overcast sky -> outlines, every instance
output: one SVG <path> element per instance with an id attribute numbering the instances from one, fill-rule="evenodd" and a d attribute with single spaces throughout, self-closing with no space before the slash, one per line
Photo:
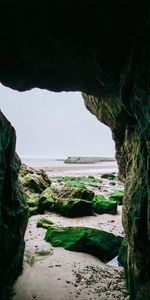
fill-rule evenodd
<path id="1" fill-rule="evenodd" d="M 17 135 L 17 153 L 22 157 L 41 157 L 64 158 L 68 156 L 114 156 L 114 143 L 112 140 L 110 129 L 98 121 L 85 107 L 80 92 L 69 92 L 55 93 L 44 90 L 36 89 L 21 93 L 0 85 L 0 107 L 2 111 L 16 129 Z"/>

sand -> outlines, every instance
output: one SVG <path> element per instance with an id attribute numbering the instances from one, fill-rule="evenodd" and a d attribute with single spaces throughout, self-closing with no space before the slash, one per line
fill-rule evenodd
<path id="1" fill-rule="evenodd" d="M 117 258 L 106 264 L 102 263 L 99 259 L 91 255 L 84 253 L 69 251 L 62 248 L 57 248 L 46 242 L 44 238 L 46 231 L 45 229 L 36 227 L 37 220 L 42 216 L 39 215 L 30 217 L 25 236 L 26 245 L 24 257 L 23 271 L 21 276 L 17 280 L 13 288 L 14 294 L 12 300 L 97 300 L 127 300 L 128 297 L 125 285 L 124 269 L 117 266 Z M 94 214 L 96 215 L 70 219 L 66 217 L 61 216 L 55 213 L 50 213 L 43 216 L 62 226 L 86 226 L 101 229 L 118 235 L 125 236 L 121 222 L 121 216 L 122 206 L 119 206 L 117 215 L 106 214 L 102 215 Z M 103 184 L 102 189 L 107 194 L 108 190 L 112 189 L 107 180 Z M 65 168 L 66 173 L 68 169 Z"/>

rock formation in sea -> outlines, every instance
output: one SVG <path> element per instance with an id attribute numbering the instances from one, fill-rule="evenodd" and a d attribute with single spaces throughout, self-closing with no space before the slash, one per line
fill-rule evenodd
<path id="1" fill-rule="evenodd" d="M 125 180 L 125 188 L 123 222 L 128 242 L 127 261 L 127 281 L 131 300 L 145 300 L 150 299 L 150 176 L 150 59 L 150 4 L 148 0 L 138 1 L 123 0 L 83 1 L 33 1 L 6 0 L 0 2 L 0 35 L 1 39 L 0 56 L 0 83 L 20 91 L 24 91 L 37 87 L 57 92 L 64 91 L 81 91 L 87 108 L 102 122 L 111 128 L 116 147 L 116 157 L 119 167 L 120 177 Z M 0 118 L 0 160 L 1 164 L 0 175 L 0 218 L 1 262 L 0 269 L 1 299 L 7 299 L 6 292 L 8 286 L 15 277 L 13 265 L 16 255 L 20 256 L 16 261 L 21 262 L 23 252 L 23 237 L 26 221 L 26 213 L 22 198 L 17 185 L 17 169 L 14 170 L 12 162 L 15 156 L 14 145 L 14 131 L 1 113 Z M 20 263 L 15 266 L 16 275 L 20 268 Z M 6 283 L 6 273 L 8 278 Z"/>

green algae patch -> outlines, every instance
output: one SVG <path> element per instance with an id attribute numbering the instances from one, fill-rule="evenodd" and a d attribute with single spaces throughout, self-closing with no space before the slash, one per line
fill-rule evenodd
<path id="1" fill-rule="evenodd" d="M 45 237 L 46 241 L 51 243 L 53 247 L 63 247 L 64 249 L 74 251 L 88 253 L 93 255 L 97 257 L 101 260 L 105 262 L 106 262 L 112 259 L 116 256 L 118 255 L 119 249 L 122 241 L 122 237 L 116 236 L 111 233 L 110 233 L 96 229 L 94 229 L 86 227 L 65 227 L 67 228 L 60 227 L 56 227 L 51 226 L 47 230 Z"/>
<path id="2" fill-rule="evenodd" d="M 49 187 L 43 191 L 40 197 L 39 203 L 41 210 L 50 210 L 53 205 L 54 205 L 55 197 L 55 193 L 51 187 Z"/>
<path id="3" fill-rule="evenodd" d="M 80 188 L 85 189 L 86 187 L 83 183 L 77 182 L 69 182 L 65 183 L 64 187 L 69 188 L 73 188 L 71 187 L 76 188 Z"/>
<path id="4" fill-rule="evenodd" d="M 29 207 L 34 207 L 39 205 L 39 203 L 40 195 L 37 193 L 34 193 L 30 194 L 30 195 L 27 200 L 27 203 Z"/>
<path id="5" fill-rule="evenodd" d="M 104 213 L 112 214 L 116 214 L 117 212 L 117 203 L 116 201 L 112 201 L 107 199 L 102 195 L 96 195 L 94 198 L 92 206 L 93 206 L 93 209 L 96 213 L 101 214 L 106 214 Z"/>
<path id="6" fill-rule="evenodd" d="M 48 228 L 52 225 L 54 225 L 54 223 L 52 221 L 45 218 L 41 218 L 37 221 L 37 225 L 36 226 L 38 227 L 42 227 L 46 229 Z"/>
<path id="7" fill-rule="evenodd" d="M 122 205 L 123 202 L 124 190 L 120 189 L 121 190 L 118 190 L 110 194 L 109 199 L 111 201 L 115 201 L 119 204 L 117 205 Z"/>
<path id="8" fill-rule="evenodd" d="M 85 200 L 76 198 L 67 199 L 65 198 L 58 198 L 55 202 L 54 206 L 56 211 L 61 214 L 67 217 L 75 217 L 88 215 L 92 215 L 92 202 L 90 201 Z"/>
<path id="9" fill-rule="evenodd" d="M 39 206 L 40 195 L 37 193 L 31 193 L 33 194 L 29 194 L 31 195 L 27 197 L 27 201 L 29 216 L 30 216 L 40 213 Z"/>
<path id="10" fill-rule="evenodd" d="M 79 177 L 75 176 L 76 177 L 70 176 L 56 176 L 54 177 L 50 177 L 51 179 L 55 179 L 66 182 L 84 182 L 89 183 L 91 182 L 95 183 L 99 184 L 97 183 L 102 183 L 102 180 L 98 178 L 96 178 L 93 176 L 77 176 Z"/>

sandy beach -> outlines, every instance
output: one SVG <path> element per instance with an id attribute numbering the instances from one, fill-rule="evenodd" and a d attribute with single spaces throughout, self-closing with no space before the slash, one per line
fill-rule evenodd
<path id="1" fill-rule="evenodd" d="M 42 216 L 38 215 L 30 217 L 25 236 L 26 245 L 24 257 L 24 262 L 22 275 L 17 280 L 13 289 L 14 295 L 12 300 L 76 300 L 127 300 L 128 296 L 126 290 L 124 272 L 122 267 L 117 266 L 117 261 L 115 258 L 107 264 L 102 263 L 99 259 L 94 256 L 84 253 L 69 251 L 62 248 L 57 248 L 46 242 L 44 238 L 46 231 L 45 229 L 36 227 L 37 220 Z M 52 212 L 43 216 L 61 226 L 87 226 L 93 228 L 101 229 L 124 237 L 124 233 L 121 222 L 121 216 L 122 206 L 118 206 L 118 211 L 116 215 L 104 214 L 102 215 L 96 214 L 89 216 L 74 218 L 68 218 Z M 76 174 L 83 172 L 83 169 L 76 166 L 70 166 L 66 165 L 61 175 L 68 174 L 68 171 L 76 171 Z M 107 180 L 104 181 L 102 189 L 107 194 L 112 187 Z M 102 173 L 104 173 L 102 169 L 97 168 L 97 174 L 93 173 L 97 176 Z M 92 175 L 92 169 L 88 170 L 88 174 Z M 51 172 L 56 174 L 59 171 L 55 169 L 55 170 Z M 84 166 L 85 171 L 90 166 Z M 91 167 L 95 170 L 95 166 Z M 110 167 L 111 171 L 115 171 Z"/>

